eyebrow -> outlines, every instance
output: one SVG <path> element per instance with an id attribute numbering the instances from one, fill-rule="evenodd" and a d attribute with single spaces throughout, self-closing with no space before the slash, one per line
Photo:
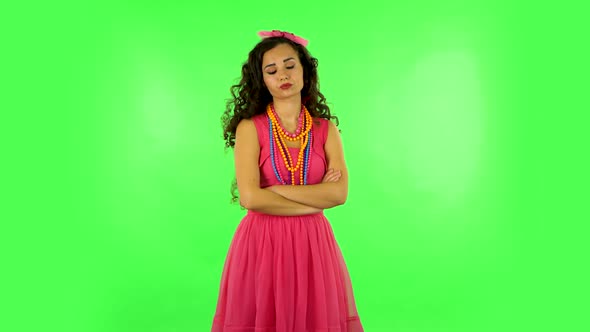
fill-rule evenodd
<path id="1" fill-rule="evenodd" d="M 290 60 L 294 60 L 294 57 L 290 57 L 285 59 L 284 58 L 283 62 L 286 62 Z M 263 68 L 266 69 L 268 67 L 276 65 L 274 64 L 276 63 L 272 63 L 267 65 Z"/>

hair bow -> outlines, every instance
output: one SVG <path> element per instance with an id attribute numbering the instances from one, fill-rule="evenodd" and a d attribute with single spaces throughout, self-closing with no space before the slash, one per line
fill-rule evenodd
<path id="1" fill-rule="evenodd" d="M 262 38 L 275 37 L 281 37 L 286 38 L 305 47 L 306 45 L 307 47 L 308 42 L 307 40 L 293 34 L 293 33 L 277 30 L 273 30 L 271 31 L 261 31 L 257 34 Z"/>

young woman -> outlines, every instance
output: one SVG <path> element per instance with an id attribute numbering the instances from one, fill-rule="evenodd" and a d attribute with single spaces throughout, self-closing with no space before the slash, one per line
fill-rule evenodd
<path id="1" fill-rule="evenodd" d="M 232 86 L 233 100 L 229 102 L 223 117 L 225 146 L 234 149 L 236 180 L 240 204 L 249 211 L 238 226 L 228 252 L 222 275 L 216 312 L 213 321 L 212 332 L 359 332 L 363 330 L 356 308 L 350 279 L 345 263 L 329 222 L 323 214 L 323 210 L 346 203 L 348 188 L 348 175 L 338 130 L 325 100 L 318 87 L 317 61 L 306 48 L 307 41 L 290 33 L 274 30 L 259 33 L 262 39 L 249 54 L 247 62 L 243 66 L 240 84 Z"/>

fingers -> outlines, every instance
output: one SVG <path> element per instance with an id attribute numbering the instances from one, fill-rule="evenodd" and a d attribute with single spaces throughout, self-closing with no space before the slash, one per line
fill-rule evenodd
<path id="1" fill-rule="evenodd" d="M 341 176 L 341 171 L 330 168 L 330 169 L 327 170 L 322 181 L 323 182 L 335 182 L 339 180 Z"/>
<path id="2" fill-rule="evenodd" d="M 326 172 L 326 176 L 330 177 L 331 178 L 340 178 L 341 174 L 341 171 L 339 170 L 334 169 L 330 169 Z"/>

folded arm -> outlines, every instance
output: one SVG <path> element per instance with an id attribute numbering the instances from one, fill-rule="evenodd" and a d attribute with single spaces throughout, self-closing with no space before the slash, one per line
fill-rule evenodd
<path id="1" fill-rule="evenodd" d="M 276 193 L 260 188 L 260 171 L 258 165 L 258 159 L 260 151 L 256 128 L 251 119 L 244 119 L 237 126 L 234 150 L 234 156 L 237 182 L 240 199 L 240 205 L 247 209 L 259 212 L 275 215 L 300 215 L 316 213 L 322 211 L 322 209 L 290 200 Z"/>
<path id="2" fill-rule="evenodd" d="M 330 121 L 327 139 L 324 148 L 328 166 L 329 169 L 335 169 L 340 171 L 340 177 L 337 181 L 331 182 L 323 182 L 319 184 L 298 186 L 290 185 L 278 185 L 267 188 L 268 190 L 285 198 L 299 203 L 321 209 L 325 209 L 344 204 L 346 201 L 348 193 L 348 174 L 344 158 L 343 148 L 338 130 L 335 124 Z"/>

